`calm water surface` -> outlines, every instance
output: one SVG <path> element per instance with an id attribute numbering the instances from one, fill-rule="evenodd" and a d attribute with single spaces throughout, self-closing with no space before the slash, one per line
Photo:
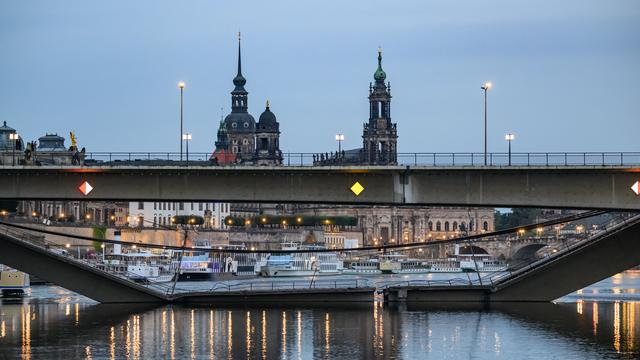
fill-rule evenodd
<path id="1" fill-rule="evenodd" d="M 430 305 L 420 308 L 402 306 L 394 307 L 378 303 L 361 306 L 324 308 L 272 307 L 233 308 L 178 306 L 155 307 L 126 305 L 102 305 L 60 288 L 51 286 L 34 286 L 29 297 L 14 300 L 0 299 L 0 359 L 152 359 L 309 359 L 313 358 L 326 359 L 495 359 L 640 359 L 640 272 L 626 272 L 565 297 L 552 304 L 502 304 L 484 308 Z"/>

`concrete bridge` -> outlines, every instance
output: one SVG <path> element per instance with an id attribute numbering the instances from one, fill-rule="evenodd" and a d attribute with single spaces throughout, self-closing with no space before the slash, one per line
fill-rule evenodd
<path id="1" fill-rule="evenodd" d="M 539 250 L 545 248 L 551 251 L 555 250 L 557 251 L 567 246 L 567 244 L 575 242 L 575 239 L 568 239 L 564 237 L 548 236 L 537 237 L 525 236 L 527 237 L 509 238 L 496 238 L 493 240 L 483 240 L 479 242 L 472 243 L 475 254 L 481 254 L 485 253 L 490 255 L 494 258 L 503 258 L 509 261 L 520 261 L 531 260 Z M 454 254 L 455 245 L 443 245 L 443 249 L 438 252 L 441 257 L 447 254 Z M 465 250 L 461 243 L 461 249 Z"/>
<path id="2" fill-rule="evenodd" d="M 640 210 L 640 198 L 632 188 L 640 178 L 640 166 L 494 166 L 420 167 L 398 166 L 306 167 L 258 167 L 246 166 L 226 167 L 204 166 L 127 166 L 92 167 L 38 166 L 0 167 L 0 199 L 30 199 L 110 201 L 200 201 L 204 200 L 245 202 L 283 202 L 360 204 L 511 207 L 531 207 Z M 86 181 L 89 186 L 78 189 Z"/>
<path id="3" fill-rule="evenodd" d="M 470 274 L 468 282 L 456 286 L 458 279 L 446 287 L 440 279 L 435 286 L 409 283 L 385 288 L 386 300 L 393 302 L 441 302 L 446 301 L 475 302 L 528 301 L 550 301 L 632 267 L 640 263 L 640 215 L 608 228 L 595 236 L 577 242 L 546 257 L 510 271 L 492 274 L 481 282 Z M 346 286 L 338 286 L 339 280 L 334 280 L 334 286 L 318 286 L 307 280 L 301 281 L 298 287 L 281 288 L 278 284 L 243 282 L 227 289 L 216 289 L 173 292 L 168 287 L 154 286 L 143 286 L 116 275 L 104 272 L 86 263 L 49 250 L 37 241 L 29 241 L 23 233 L 3 227 L 0 233 L 0 262 L 29 273 L 101 302 L 109 303 L 126 302 L 190 302 L 224 304 L 245 303 L 266 303 L 351 302 L 373 302 L 374 288 L 365 281 L 359 284 L 358 279 L 348 278 Z M 430 280 L 417 280 L 421 284 Z"/>
<path id="4" fill-rule="evenodd" d="M 477 303 L 496 302 L 548 302 L 558 298 L 640 264 L 640 216 L 636 216 L 599 234 L 560 250 L 547 258 L 541 259 L 519 269 L 506 273 L 500 273 L 485 279 L 481 284 L 479 280 L 473 285 L 447 286 L 433 286 L 419 282 L 402 284 L 385 289 L 385 298 L 392 302 L 421 303 L 436 302 L 473 302 Z"/>

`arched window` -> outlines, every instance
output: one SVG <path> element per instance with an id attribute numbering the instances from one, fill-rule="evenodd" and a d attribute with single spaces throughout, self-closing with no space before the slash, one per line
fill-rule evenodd
<path id="1" fill-rule="evenodd" d="M 457 221 L 454 221 L 453 224 L 453 231 L 458 231 L 458 225 Z"/>
<path id="2" fill-rule="evenodd" d="M 433 231 L 433 224 L 430 220 L 428 223 L 428 227 L 429 231 Z"/>
<path id="3" fill-rule="evenodd" d="M 470 221 L 469 226 L 469 231 L 474 231 L 474 226 L 473 221 Z"/>
<path id="4" fill-rule="evenodd" d="M 488 231 L 488 223 L 489 222 L 485 221 L 483 223 L 483 230 Z"/>
<path id="5" fill-rule="evenodd" d="M 445 232 L 448 232 L 450 229 L 448 220 L 446 223 L 445 221 Z"/>
<path id="6" fill-rule="evenodd" d="M 460 225 L 460 229 L 461 231 L 465 231 L 466 229 L 466 227 L 465 222 L 461 222 Z"/>
<path id="7" fill-rule="evenodd" d="M 441 224 L 439 220 L 436 224 L 436 231 L 441 231 Z"/>

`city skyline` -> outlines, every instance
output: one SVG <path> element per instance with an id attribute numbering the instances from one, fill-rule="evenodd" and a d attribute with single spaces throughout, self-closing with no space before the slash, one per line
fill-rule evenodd
<path id="1" fill-rule="evenodd" d="M 243 69 L 250 98 L 249 111 L 255 115 L 262 113 L 267 99 L 281 124 L 281 148 L 283 152 L 315 152 L 336 150 L 335 133 L 345 134 L 344 149 L 361 146 L 362 123 L 368 118 L 367 90 L 375 70 L 378 45 L 383 48 L 387 78 L 392 84 L 393 103 L 392 120 L 398 123 L 398 152 L 482 152 L 482 83 L 492 81 L 494 86 L 489 93 L 489 152 L 507 152 L 506 133 L 514 133 L 513 151 L 633 151 L 636 141 L 632 130 L 640 112 L 638 105 L 640 72 L 634 65 L 640 58 L 640 48 L 631 34 L 638 29 L 639 8 L 628 1 L 607 6 L 592 2 L 571 2 L 553 6 L 527 3 L 517 17 L 499 10 L 508 4 L 497 0 L 481 8 L 469 2 L 464 11 L 455 11 L 454 6 L 414 3 L 407 5 L 415 14 L 398 17 L 398 10 L 381 2 L 372 9 L 360 3 L 306 8 L 293 3 L 253 4 L 231 14 L 205 2 L 188 9 L 163 3 L 149 8 L 149 3 L 95 6 L 71 1 L 73 12 L 52 5 L 28 10 L 20 5 L 3 5 L 0 46 L 13 56 L 0 60 L 7 77 L 0 91 L 0 119 L 16 129 L 29 142 L 50 131 L 67 137 L 69 131 L 76 131 L 80 145 L 90 151 L 179 151 L 179 81 L 185 81 L 185 131 L 192 133 L 191 152 L 212 152 L 221 113 L 230 112 L 229 94 L 235 72 L 236 31 L 243 31 Z M 76 27 L 89 27 L 87 32 L 73 32 Z M 298 18 L 314 14 L 318 15 L 305 22 Z M 364 27 L 372 16 L 381 20 Z M 285 16 L 290 22 L 277 21 Z"/>

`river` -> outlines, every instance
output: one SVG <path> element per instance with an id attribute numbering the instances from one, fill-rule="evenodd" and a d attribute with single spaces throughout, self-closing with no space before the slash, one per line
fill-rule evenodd
<path id="1" fill-rule="evenodd" d="M 0 359 L 296 359 L 640 359 L 640 271 L 628 271 L 605 280 L 548 304 L 495 304 L 490 306 L 438 305 L 431 304 L 419 307 L 393 306 L 379 302 L 359 305 L 335 307 L 289 307 L 285 306 L 241 307 L 118 305 L 98 304 L 84 297 L 55 286 L 33 286 L 29 295 L 22 298 L 0 300 Z"/>

